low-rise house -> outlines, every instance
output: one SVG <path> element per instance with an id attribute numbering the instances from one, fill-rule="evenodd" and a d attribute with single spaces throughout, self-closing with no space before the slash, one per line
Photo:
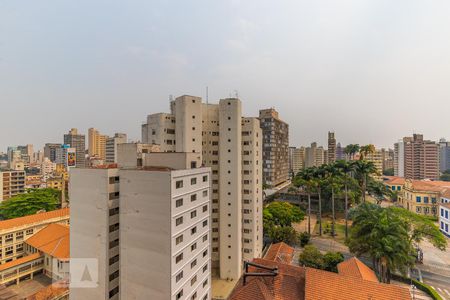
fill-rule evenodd
<path id="1" fill-rule="evenodd" d="M 251 264 L 247 265 L 244 275 L 233 292 L 230 300 L 262 299 L 267 300 L 337 300 L 360 299 L 383 300 L 410 300 L 411 296 L 408 289 L 394 285 L 380 283 L 374 272 L 368 267 L 356 258 L 352 258 L 338 265 L 338 273 L 296 266 L 286 263 L 291 261 L 293 256 L 293 249 L 285 244 L 275 244 L 270 247 L 263 259 L 254 259 Z"/>
<path id="2" fill-rule="evenodd" d="M 383 183 L 385 184 L 386 188 L 394 192 L 400 192 L 402 191 L 405 184 L 405 178 L 401 177 L 390 176 L 386 176 L 384 177 L 383 178 L 384 182 Z"/>
<path id="3" fill-rule="evenodd" d="M 441 197 L 441 202 L 439 206 L 439 227 L 442 233 L 448 237 L 450 237 L 450 190 L 447 190 Z"/>

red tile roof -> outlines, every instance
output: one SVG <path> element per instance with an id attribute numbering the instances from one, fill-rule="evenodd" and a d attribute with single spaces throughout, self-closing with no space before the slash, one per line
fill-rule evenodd
<path id="1" fill-rule="evenodd" d="M 0 222 L 0 230 L 10 229 L 13 228 L 41 222 L 55 218 L 68 217 L 70 214 L 69 208 L 62 209 L 41 213 L 39 213 L 27 216 L 6 220 Z"/>
<path id="2" fill-rule="evenodd" d="M 389 176 L 390 177 L 384 177 L 389 179 L 383 183 L 390 185 L 404 185 L 405 183 L 405 178 L 401 177 Z"/>
<path id="3" fill-rule="evenodd" d="M 69 293 L 68 282 L 60 281 L 52 284 L 43 288 L 36 293 L 26 298 L 26 300 L 41 300 L 56 299 L 60 299 L 56 297 L 60 297 Z"/>
<path id="4" fill-rule="evenodd" d="M 306 273 L 305 296 L 304 300 L 357 300 L 361 299 L 380 300 L 411 300 L 411 296 L 408 289 L 399 286 L 388 284 L 384 284 L 367 280 L 361 280 L 351 276 L 349 277 L 342 275 L 317 269 L 307 268 Z"/>
<path id="5" fill-rule="evenodd" d="M 264 257 L 264 259 L 274 261 L 290 264 L 292 261 L 294 253 L 294 248 L 290 247 L 290 246 L 283 242 L 281 242 L 276 244 L 272 244 Z"/>
<path id="6" fill-rule="evenodd" d="M 36 253 L 11 261 L 0 265 L 0 271 L 2 271 L 27 263 L 40 258 L 42 256 L 40 252 Z"/>
<path id="7" fill-rule="evenodd" d="M 58 259 L 70 259 L 70 238 L 69 227 L 64 225 L 56 224 L 51 224 L 46 227 L 25 241 L 25 243 L 30 245 L 38 250 Z"/>
<path id="8" fill-rule="evenodd" d="M 274 277 L 248 277 L 246 286 L 243 286 L 242 279 L 238 284 L 235 290 L 229 299 L 232 300 L 248 300 L 252 299 L 271 300 L 301 300 L 305 299 L 304 291 L 305 279 L 305 268 L 268 260 L 264 259 L 253 259 L 254 263 L 270 267 L 278 267 L 278 275 Z M 249 271 L 252 272 L 268 272 L 250 266 Z"/>
<path id="9" fill-rule="evenodd" d="M 339 274 L 344 276 L 358 278 L 356 279 L 366 280 L 374 282 L 379 282 L 377 277 L 374 271 L 367 266 L 358 259 L 353 257 L 337 265 L 338 271 Z"/>

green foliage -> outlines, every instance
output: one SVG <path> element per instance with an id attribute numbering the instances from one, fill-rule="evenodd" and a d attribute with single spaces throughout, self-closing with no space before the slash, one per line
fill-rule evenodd
<path id="1" fill-rule="evenodd" d="M 301 222 L 304 218 L 304 213 L 297 207 L 289 203 L 285 202 L 272 202 L 264 208 L 263 213 L 263 217 L 265 222 L 271 222 L 275 225 L 284 226 L 290 226 L 294 222 Z"/>
<path id="2" fill-rule="evenodd" d="M 337 272 L 337 265 L 344 261 L 344 257 L 342 253 L 338 252 L 327 252 L 323 255 L 314 245 L 305 245 L 303 252 L 299 256 L 299 264 L 303 266 L 335 272 Z"/>
<path id="3" fill-rule="evenodd" d="M 300 245 L 302 248 L 306 246 L 309 243 L 311 236 L 308 232 L 303 232 L 299 234 L 299 239 Z"/>
<path id="4" fill-rule="evenodd" d="M 394 176 L 394 168 L 389 168 L 391 169 L 387 169 L 383 171 L 383 175 L 386 176 Z"/>
<path id="5" fill-rule="evenodd" d="M 290 245 L 294 245 L 297 244 L 298 240 L 297 233 L 292 227 L 288 226 L 273 226 L 269 229 L 268 233 L 269 237 L 272 241 L 274 243 L 283 242 Z"/>
<path id="6" fill-rule="evenodd" d="M 446 172 L 445 170 L 441 176 L 440 175 L 440 180 L 445 181 L 450 181 L 450 170 L 446 170 Z"/>
<path id="7" fill-rule="evenodd" d="M 338 272 L 337 267 L 338 264 L 344 261 L 344 257 L 342 253 L 338 252 L 326 252 L 323 257 L 324 265 L 324 269 L 328 271 L 335 272 L 337 273 Z"/>
<path id="8" fill-rule="evenodd" d="M 412 281 L 415 286 L 420 290 L 426 293 L 434 299 L 432 300 L 443 300 L 441 296 L 430 286 L 414 279 Z"/>
<path id="9" fill-rule="evenodd" d="M 414 251 L 411 240 L 408 234 L 408 225 L 405 218 L 402 218 L 395 210 L 382 208 L 376 205 L 367 203 L 363 203 L 359 207 L 352 211 L 353 224 L 350 231 L 350 235 L 347 244 L 351 252 L 358 256 L 367 255 L 373 259 L 376 271 L 382 282 L 388 283 L 390 280 L 390 275 L 392 271 L 398 271 L 405 275 L 408 268 L 414 265 Z"/>
<path id="10" fill-rule="evenodd" d="M 60 191 L 54 189 L 46 188 L 44 189 L 31 189 L 26 192 L 28 193 L 21 194 L 13 197 L 0 203 L 0 215 L 6 219 L 10 219 L 34 214 L 41 210 L 49 211 L 54 210 L 60 207 Z"/>

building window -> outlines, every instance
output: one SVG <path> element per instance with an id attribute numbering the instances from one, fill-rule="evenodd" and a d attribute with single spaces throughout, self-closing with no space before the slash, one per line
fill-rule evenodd
<path id="1" fill-rule="evenodd" d="M 183 199 L 177 199 L 176 202 L 176 206 L 177 208 L 182 206 L 183 204 Z"/>
<path id="2" fill-rule="evenodd" d="M 208 253 L 208 252 L 206 249 L 203 253 L 203 257 L 206 257 Z"/>
<path id="3" fill-rule="evenodd" d="M 204 191 L 203 192 L 203 197 L 207 197 L 208 193 L 208 191 L 206 190 Z"/>
<path id="4" fill-rule="evenodd" d="M 429 197 L 424 197 L 424 203 L 429 203 Z"/>
<path id="5" fill-rule="evenodd" d="M 110 209 L 109 210 L 109 216 L 113 216 L 119 214 L 119 207 L 114 208 Z"/>
<path id="6" fill-rule="evenodd" d="M 416 208 L 416 212 L 419 213 L 421 212 L 421 207 L 419 206 L 417 207 Z"/>
<path id="7" fill-rule="evenodd" d="M 196 283 L 197 279 L 197 276 L 195 275 L 191 280 L 191 286 L 192 286 Z"/>
<path id="8" fill-rule="evenodd" d="M 193 194 L 192 196 L 191 194 L 191 202 L 198 200 L 197 199 L 197 194 Z"/>
<path id="9" fill-rule="evenodd" d="M 182 298 L 183 294 L 183 290 L 181 290 L 176 296 L 176 300 L 180 300 Z"/>
<path id="10" fill-rule="evenodd" d="M 208 180 L 208 176 L 204 175 L 206 176 L 203 176 L 203 182 L 207 182 Z"/>
<path id="11" fill-rule="evenodd" d="M 208 267 L 208 264 L 205 264 L 203 267 L 202 272 L 203 270 L 203 273 L 207 271 Z M 206 250 L 205 252 L 207 252 Z M 204 256 L 206 256 L 205 254 Z"/>
<path id="12" fill-rule="evenodd" d="M 421 202 L 421 197 L 419 196 L 416 197 L 416 202 L 419 203 Z"/>
<path id="13" fill-rule="evenodd" d="M 30 235 L 33 234 L 34 230 L 33 232 L 33 229 L 30 229 L 26 230 L 26 235 Z"/>
<path id="14" fill-rule="evenodd" d="M 183 188 L 183 181 L 181 180 L 177 181 L 176 182 L 176 189 Z"/>
<path id="15" fill-rule="evenodd" d="M 197 215 L 197 214 L 196 210 L 195 210 L 191 212 L 191 219 L 196 217 Z"/>
<path id="16" fill-rule="evenodd" d="M 177 245 L 183 242 L 183 235 L 179 235 L 181 236 L 176 237 L 176 245 Z"/>
<path id="17" fill-rule="evenodd" d="M 176 282 L 179 282 L 183 277 L 183 271 L 182 271 L 176 275 Z"/>
<path id="18" fill-rule="evenodd" d="M 191 235 L 194 235 L 197 231 L 197 227 L 193 227 L 192 229 L 191 227 Z"/>
<path id="19" fill-rule="evenodd" d="M 195 267 L 197 265 L 197 261 L 195 258 L 195 260 L 191 262 L 191 269 Z"/>
<path id="20" fill-rule="evenodd" d="M 183 253 L 179 254 L 176 258 L 176 263 L 179 263 L 183 258 Z"/>
<path id="21" fill-rule="evenodd" d="M 191 178 L 191 185 L 195 185 L 197 182 L 197 178 Z"/>
<path id="22" fill-rule="evenodd" d="M 176 219 L 176 226 L 178 226 L 182 224 L 183 222 L 183 217 L 180 217 Z"/>
<path id="23" fill-rule="evenodd" d="M 206 220 L 204 220 L 203 223 L 203 227 L 206 227 L 208 225 L 208 221 Z"/>
<path id="24" fill-rule="evenodd" d="M 202 242 L 206 242 L 208 238 L 208 235 L 204 235 L 206 236 L 203 236 L 202 240 L 204 241 Z"/>
<path id="25" fill-rule="evenodd" d="M 432 197 L 431 199 L 433 204 L 437 203 L 436 202 L 436 198 Z"/>
<path id="26" fill-rule="evenodd" d="M 208 206 L 206 204 L 204 207 L 203 205 L 202 211 L 205 212 L 208 210 Z"/>

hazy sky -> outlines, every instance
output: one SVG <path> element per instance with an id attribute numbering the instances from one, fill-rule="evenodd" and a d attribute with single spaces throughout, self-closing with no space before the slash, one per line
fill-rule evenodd
<path id="1" fill-rule="evenodd" d="M 205 97 L 205 86 L 209 87 L 210 103 L 229 96 L 237 89 L 246 116 L 256 116 L 260 108 L 275 107 L 282 118 L 290 124 L 291 145 L 305 145 L 313 141 L 325 144 L 328 130 L 334 130 L 341 143 L 373 143 L 380 146 L 390 146 L 398 139 L 413 132 L 424 133 L 428 139 L 450 138 L 450 1 L 377 0 L 287 1 L 248 0 L 156 1 L 41 0 L 37 1 L 0 0 L 0 151 L 5 151 L 8 145 L 32 143 L 40 147 L 46 142 L 62 142 L 63 134 L 73 126 L 86 133 L 88 127 L 97 127 L 102 133 L 127 132 L 132 139 L 140 139 L 140 126 L 147 114 L 169 110 L 169 95 L 189 94 Z"/>

